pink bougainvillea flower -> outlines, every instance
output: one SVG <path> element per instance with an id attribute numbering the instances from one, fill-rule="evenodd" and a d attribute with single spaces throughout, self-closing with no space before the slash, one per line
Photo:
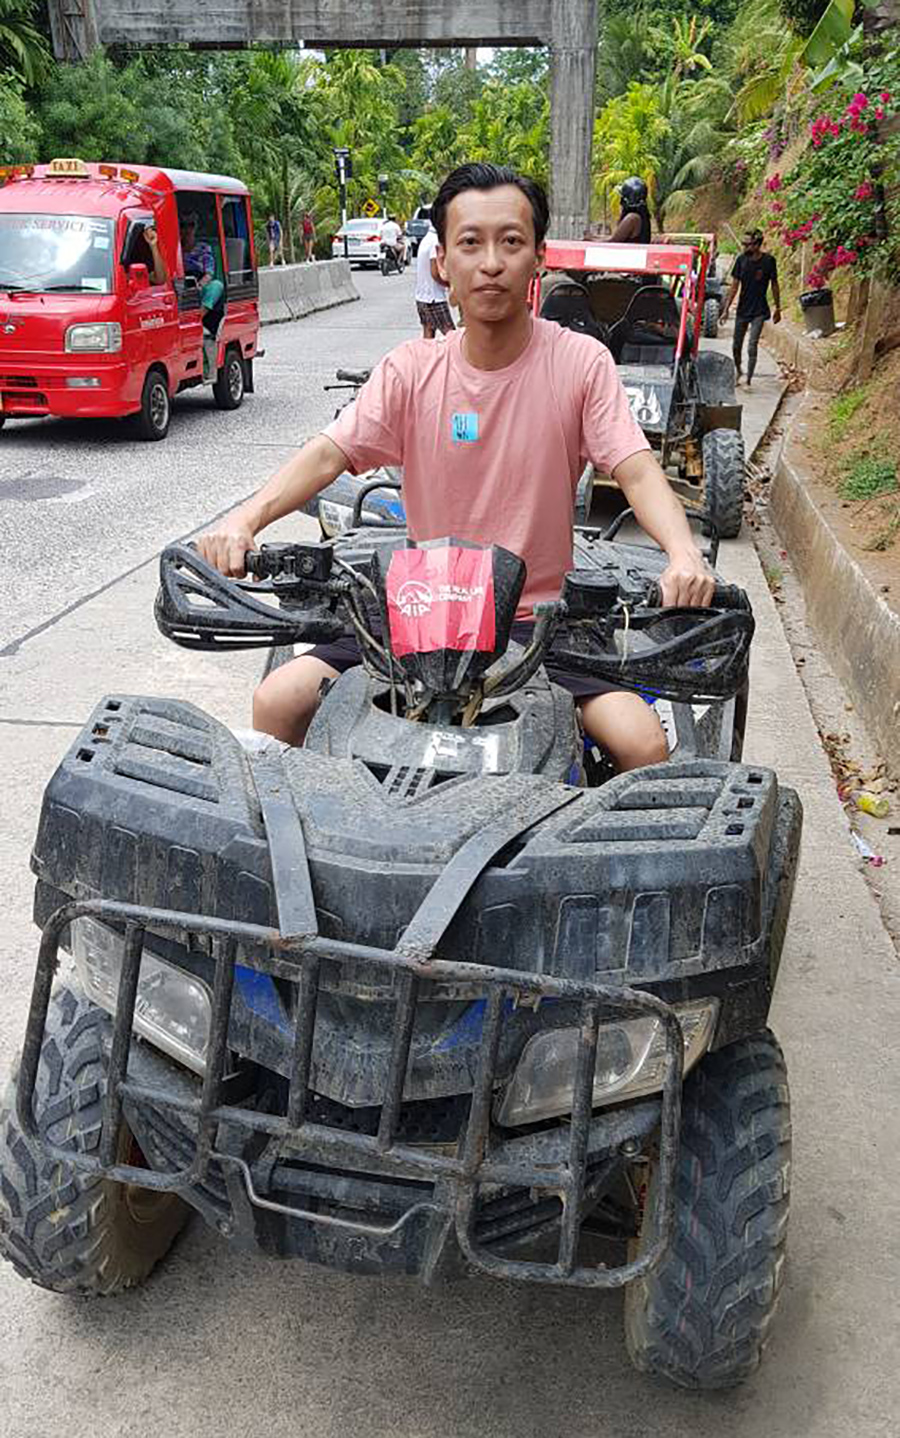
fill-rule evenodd
<path id="1" fill-rule="evenodd" d="M 776 173 L 766 181 L 766 189 L 772 193 L 777 192 L 782 186 L 782 180 L 780 174 Z"/>
<path id="2" fill-rule="evenodd" d="M 851 104 L 858 109 L 864 109 L 868 104 L 868 98 L 864 92 L 857 92 L 853 97 Z"/>
<path id="3" fill-rule="evenodd" d="M 776 214 L 783 212 L 784 208 L 784 204 L 779 201 L 774 201 L 771 206 L 771 213 Z"/>
<path id="4" fill-rule="evenodd" d="M 880 95 L 882 102 L 886 104 L 890 102 L 891 96 L 890 92 L 886 91 L 882 91 Z"/>
<path id="5" fill-rule="evenodd" d="M 866 181 L 858 186 L 854 193 L 855 200 L 866 200 L 872 197 L 873 193 L 873 188 L 870 182 Z"/>
<path id="6" fill-rule="evenodd" d="M 837 136 L 840 132 L 840 126 L 833 121 L 829 127 L 829 131 L 832 136 Z"/>
<path id="7" fill-rule="evenodd" d="M 877 106 L 874 111 L 876 120 L 880 121 L 884 118 L 885 114 L 884 108 L 880 106 Z"/>

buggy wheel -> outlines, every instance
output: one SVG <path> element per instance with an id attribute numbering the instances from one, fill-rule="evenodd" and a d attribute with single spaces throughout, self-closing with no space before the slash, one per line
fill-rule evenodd
<path id="1" fill-rule="evenodd" d="M 720 305 L 718 299 L 710 298 L 705 301 L 702 314 L 702 333 L 705 338 L 716 338 L 718 334 L 718 329 L 720 313 Z"/>
<path id="2" fill-rule="evenodd" d="M 246 387 L 246 379 L 243 358 L 237 348 L 231 346 L 226 352 L 223 364 L 213 385 L 213 392 L 216 405 L 222 410 L 229 411 L 237 409 L 243 401 Z"/>
<path id="3" fill-rule="evenodd" d="M 748 1378 L 759 1364 L 777 1306 L 782 1280 L 789 1205 L 791 1140 L 789 1096 L 784 1058 L 773 1034 L 767 1031 L 706 1056 L 684 1085 L 673 1241 L 659 1269 L 629 1286 L 625 1301 L 625 1337 L 634 1366 L 682 1387 L 697 1389 L 730 1388 Z M 657 1169 L 651 1169 L 647 1213 L 653 1215 Z M 648 1216 L 639 1244 L 649 1243 Z"/>
<path id="4" fill-rule="evenodd" d="M 168 432 L 171 414 L 171 404 L 166 376 L 160 369 L 153 369 L 148 372 L 143 385 L 140 410 L 134 418 L 138 435 L 147 441 L 158 441 L 164 439 Z"/>
<path id="5" fill-rule="evenodd" d="M 63 1163 L 48 1161 L 39 1146 L 21 1132 L 15 1112 L 18 1064 L 0 1106 L 0 1252 L 22 1276 L 52 1291 L 87 1296 L 111 1295 L 143 1281 L 169 1249 L 192 1209 L 179 1197 L 88 1175 Z M 42 1138 L 83 1154 L 98 1149 L 111 1021 L 105 1013 L 65 987 L 55 994 L 49 1011 L 34 1100 L 35 1113 Z M 123 1121 L 117 1161 L 141 1165 L 140 1149 Z"/>
<path id="6" fill-rule="evenodd" d="M 745 459 L 743 438 L 737 431 L 728 429 L 714 429 L 703 436 L 702 446 L 703 473 L 705 496 L 705 513 L 722 539 L 736 537 L 741 529 L 745 473 Z"/>

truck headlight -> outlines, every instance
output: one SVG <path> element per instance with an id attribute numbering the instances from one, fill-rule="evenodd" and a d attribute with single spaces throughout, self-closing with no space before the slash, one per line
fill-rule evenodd
<path id="1" fill-rule="evenodd" d="M 69 353 L 116 353 L 122 350 L 122 331 L 121 324 L 114 322 L 97 322 L 99 323 L 79 324 L 68 327 L 65 337 L 65 350 Z"/>
<path id="2" fill-rule="evenodd" d="M 134 1029 L 155 1046 L 197 1073 L 205 1073 L 211 1014 L 211 990 L 201 979 L 172 965 L 150 953 L 144 948 L 135 1006 Z M 72 922 L 72 952 L 86 997 L 111 1014 L 115 1012 L 125 946 L 124 936 L 88 917 L 80 917 Z"/>
<path id="3" fill-rule="evenodd" d="M 495 1109 L 495 1121 L 508 1128 L 533 1123 L 572 1112 L 574 1084 L 580 1030 L 571 1027 L 535 1035 L 526 1044 L 512 1078 Z M 665 1055 L 665 1035 L 659 1019 L 649 1016 L 600 1025 L 593 1093 L 594 1107 L 652 1093 L 662 1089 Z M 703 1000 L 673 1006 L 684 1037 L 684 1073 L 688 1072 L 708 1048 L 714 1034 L 719 1001 Z"/>

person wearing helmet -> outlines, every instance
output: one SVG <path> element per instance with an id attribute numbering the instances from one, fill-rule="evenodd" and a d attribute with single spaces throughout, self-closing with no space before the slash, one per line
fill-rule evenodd
<path id="1" fill-rule="evenodd" d="M 648 195 L 648 188 L 645 182 L 638 177 L 634 176 L 625 181 L 620 188 L 620 219 L 611 236 L 611 242 L 642 243 L 649 243 L 651 236 L 651 221 L 647 203 Z"/>

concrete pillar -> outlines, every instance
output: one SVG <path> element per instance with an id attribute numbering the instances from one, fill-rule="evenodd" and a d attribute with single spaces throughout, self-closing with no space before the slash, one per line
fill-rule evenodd
<path id="1" fill-rule="evenodd" d="M 551 9 L 551 130 L 550 175 L 551 236 L 555 238 L 580 238 L 589 219 L 591 191 L 591 167 L 597 34 L 597 0 L 556 0 Z"/>

